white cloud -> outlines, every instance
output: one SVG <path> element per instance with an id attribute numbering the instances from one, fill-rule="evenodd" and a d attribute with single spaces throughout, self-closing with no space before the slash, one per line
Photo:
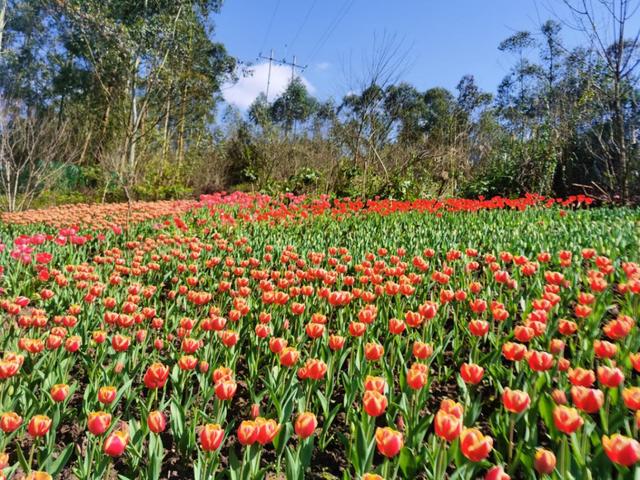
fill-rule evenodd
<path id="1" fill-rule="evenodd" d="M 329 69 L 331 67 L 331 63 L 327 62 L 321 62 L 316 65 L 317 70 L 321 71 L 325 71 Z"/>
<path id="2" fill-rule="evenodd" d="M 235 84 L 223 87 L 223 96 L 227 102 L 243 110 L 247 109 L 258 96 L 261 92 L 266 92 L 267 81 L 269 69 L 269 64 L 265 62 L 252 66 L 248 75 L 240 78 Z M 269 90 L 269 100 L 273 100 L 285 90 L 291 79 L 291 68 L 286 66 L 272 64 L 271 71 L 271 78 Z M 311 94 L 315 92 L 315 87 L 303 76 L 299 75 L 303 83 Z"/>

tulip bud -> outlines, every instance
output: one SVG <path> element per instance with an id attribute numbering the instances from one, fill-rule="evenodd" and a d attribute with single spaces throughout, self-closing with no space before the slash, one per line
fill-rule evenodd
<path id="1" fill-rule="evenodd" d="M 534 458 L 534 467 L 536 471 L 540 474 L 545 475 L 543 474 L 549 475 L 553 472 L 556 466 L 556 458 L 553 452 L 545 449 L 539 448 L 536 452 Z"/>

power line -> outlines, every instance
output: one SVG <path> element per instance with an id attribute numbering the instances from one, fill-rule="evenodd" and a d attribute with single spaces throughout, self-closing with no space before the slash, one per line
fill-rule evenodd
<path id="1" fill-rule="evenodd" d="M 281 2 L 281 0 L 277 0 L 275 7 L 268 24 L 267 30 L 263 39 L 262 46 L 261 44 L 260 52 L 262 52 L 267 42 L 269 34 L 270 34 L 273 23 Z"/>
<path id="2" fill-rule="evenodd" d="M 310 63 L 312 63 L 316 56 L 321 50 L 338 26 L 342 21 L 349 11 L 354 4 L 355 0 L 347 0 L 343 5 L 331 22 L 314 47 L 310 56 Z"/>
<path id="3" fill-rule="evenodd" d="M 310 16 L 314 8 L 317 3 L 317 0 L 313 0 L 313 1 L 306 13 L 302 22 L 295 36 L 291 42 L 289 44 L 293 46 L 298 39 Z"/>

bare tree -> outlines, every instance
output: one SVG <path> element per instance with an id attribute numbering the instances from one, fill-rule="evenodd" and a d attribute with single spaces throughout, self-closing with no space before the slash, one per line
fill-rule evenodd
<path id="1" fill-rule="evenodd" d="M 637 82 L 636 71 L 640 61 L 638 50 L 640 38 L 640 30 L 629 32 L 631 19 L 637 14 L 640 7 L 640 0 L 562 0 L 569 9 L 573 20 L 571 27 L 584 33 L 590 43 L 593 50 L 599 57 L 604 68 L 604 75 L 608 81 L 603 86 L 594 81 L 594 89 L 598 95 L 598 99 L 610 113 L 610 126 L 606 132 L 608 138 L 602 139 L 602 131 L 597 132 L 600 145 L 615 181 L 617 192 L 625 202 L 628 197 L 629 156 L 630 150 L 627 140 L 628 128 L 625 112 L 625 99 L 632 95 L 633 85 Z"/>
<path id="2" fill-rule="evenodd" d="M 38 118 L 33 115 L 12 115 L 6 107 L 1 107 L 0 112 L 0 192 L 4 195 L 7 211 L 17 211 L 29 208 L 34 199 L 57 180 L 63 171 L 78 158 L 78 149 L 74 147 L 69 139 L 71 133 L 67 123 L 61 123 L 45 118 Z"/>
<path id="3" fill-rule="evenodd" d="M 342 132 L 353 159 L 353 164 L 358 167 L 361 162 L 363 169 L 362 196 L 366 195 L 369 172 L 372 164 L 379 164 L 388 180 L 388 171 L 381 154 L 381 149 L 386 143 L 391 132 L 393 120 L 380 115 L 380 111 L 384 108 L 385 93 L 388 87 L 397 83 L 405 72 L 409 63 L 410 48 L 406 48 L 403 41 L 392 35 L 383 34 L 382 36 L 375 35 L 371 52 L 363 54 L 359 71 L 355 70 L 352 62 L 343 62 L 343 70 L 349 92 L 337 112 L 348 111 L 348 117 Z"/>

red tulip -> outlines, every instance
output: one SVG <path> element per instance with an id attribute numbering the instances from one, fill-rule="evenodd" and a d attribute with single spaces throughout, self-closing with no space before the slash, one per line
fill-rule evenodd
<path id="1" fill-rule="evenodd" d="M 117 394 L 117 389 L 113 386 L 104 386 L 99 389 L 98 394 L 98 401 L 104 404 L 108 404 L 112 403 L 115 399 Z"/>
<path id="2" fill-rule="evenodd" d="M 255 421 L 257 432 L 257 440 L 260 444 L 264 446 L 268 443 L 272 442 L 275 437 L 279 432 L 281 427 L 282 426 L 272 419 L 265 419 L 261 417 L 257 417 Z"/>
<path id="3" fill-rule="evenodd" d="M 149 413 L 147 420 L 147 425 L 150 431 L 154 433 L 159 433 L 163 432 L 166 428 L 166 418 L 164 414 L 160 411 L 155 410 Z"/>
<path id="4" fill-rule="evenodd" d="M 90 432 L 94 435 L 98 436 L 102 434 L 107 431 L 111 424 L 111 420 L 112 418 L 111 414 L 101 411 L 89 413 L 87 421 L 87 427 Z"/>
<path id="5" fill-rule="evenodd" d="M 299 414 L 295 422 L 294 429 L 297 435 L 302 439 L 307 438 L 312 435 L 317 427 L 317 421 L 316 417 L 313 413 L 309 412 L 304 412 Z"/>
<path id="6" fill-rule="evenodd" d="M 550 475 L 554 471 L 556 464 L 556 458 L 553 452 L 545 449 L 539 448 L 536 452 L 534 456 L 534 467 L 537 472 L 542 475 Z"/>
<path id="7" fill-rule="evenodd" d="M 474 364 L 465 363 L 460 367 L 460 372 L 461 376 L 466 383 L 471 384 L 478 384 L 482 379 L 484 374 L 484 370 L 480 365 Z"/>
<path id="8" fill-rule="evenodd" d="M 258 437 L 259 429 L 256 421 L 252 420 L 243 420 L 239 426 L 237 431 L 238 441 L 243 445 L 251 445 L 256 442 Z"/>
<path id="9" fill-rule="evenodd" d="M 615 433 L 611 437 L 603 436 L 602 439 L 602 445 L 605 452 L 610 460 L 615 463 L 627 467 L 629 467 L 637 463 L 640 458 L 640 444 L 637 440 Z"/>
<path id="10" fill-rule="evenodd" d="M 217 450 L 220 446 L 224 438 L 224 430 L 217 424 L 206 424 L 200 432 L 200 442 L 201 446 L 204 451 L 213 451 Z"/>
<path id="11" fill-rule="evenodd" d="M 29 434 L 33 437 L 40 437 L 45 435 L 49 432 L 52 422 L 52 421 L 48 416 L 44 415 L 35 415 L 30 421 L 27 428 Z"/>
<path id="12" fill-rule="evenodd" d="M 578 409 L 590 414 L 595 413 L 600 410 L 604 402 L 604 394 L 601 390 L 582 387 L 571 387 L 571 397 L 574 404 Z"/>
<path id="13" fill-rule="evenodd" d="M 528 408 L 530 404 L 530 397 L 526 392 L 518 390 L 512 390 L 506 387 L 502 396 L 502 400 L 506 410 L 510 412 L 518 414 L 522 412 Z"/>
<path id="14" fill-rule="evenodd" d="M 553 417 L 556 428 L 563 433 L 570 434 L 574 432 L 583 425 L 584 422 L 575 408 L 563 406 L 556 406 L 553 411 Z"/>
<path id="15" fill-rule="evenodd" d="M 116 457 L 121 456 L 124 452 L 128 444 L 129 440 L 129 435 L 127 432 L 120 430 L 116 430 L 109 435 L 105 440 L 103 445 L 103 449 L 104 453 L 112 457 Z"/>
<path id="16" fill-rule="evenodd" d="M 376 417 L 382 415 L 386 410 L 388 401 L 386 397 L 382 394 L 376 391 L 368 390 L 364 392 L 363 401 L 363 406 L 366 413 L 372 417 Z"/>
<path id="17" fill-rule="evenodd" d="M 6 433 L 10 433 L 18 429 L 22 425 L 23 419 L 17 413 L 13 412 L 6 412 L 1 415 L 0 420 L 0 429 Z"/>
<path id="18" fill-rule="evenodd" d="M 490 453 L 493 447 L 493 440 L 491 437 L 485 436 L 477 429 L 473 428 L 465 428 L 460 435 L 460 448 L 464 456 L 472 462 L 478 462 L 484 460 Z"/>
<path id="19" fill-rule="evenodd" d="M 375 439 L 378 451 L 387 458 L 391 458 L 397 455 L 403 446 L 403 437 L 401 433 L 389 427 L 381 428 L 377 427 L 375 434 Z"/>
<path id="20" fill-rule="evenodd" d="M 488 470 L 483 480 L 510 480 L 511 477 L 504 471 L 503 467 L 499 466 L 495 466 Z"/>
<path id="21" fill-rule="evenodd" d="M 598 375 L 598 379 L 599 383 L 607 387 L 612 388 L 617 388 L 624 380 L 624 375 L 619 368 L 615 367 L 600 366 L 597 371 Z"/>
<path id="22" fill-rule="evenodd" d="M 64 401 L 68 397 L 69 393 L 69 386 L 66 384 L 57 384 L 50 388 L 50 394 L 53 400 L 58 403 Z"/>

